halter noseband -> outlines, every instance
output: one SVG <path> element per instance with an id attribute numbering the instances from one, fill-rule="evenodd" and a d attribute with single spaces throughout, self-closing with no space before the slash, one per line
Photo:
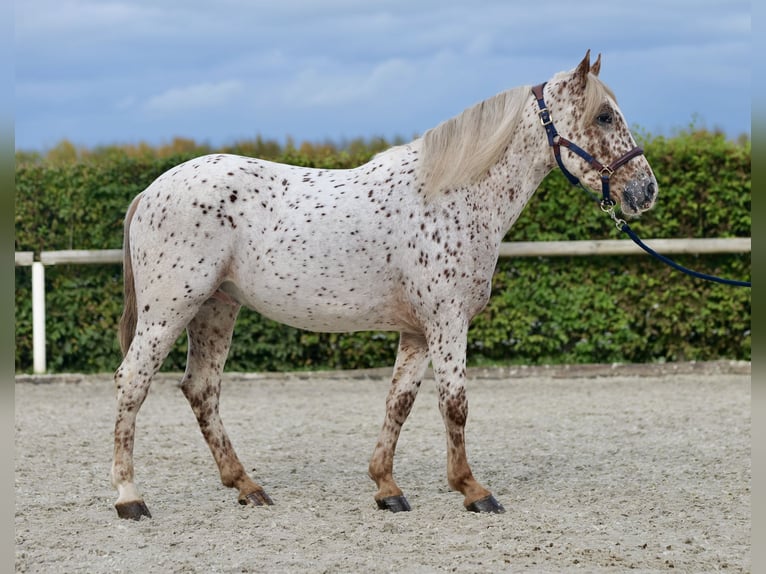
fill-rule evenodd
<path id="1" fill-rule="evenodd" d="M 563 173 L 572 184 L 583 187 L 578 178 L 566 169 L 562 161 L 560 147 L 564 146 L 584 160 L 600 173 L 602 185 L 602 193 L 601 206 L 603 210 L 612 207 L 616 204 L 610 197 L 610 178 L 616 169 L 622 166 L 635 157 L 643 154 L 643 148 L 636 146 L 609 165 L 604 165 L 584 150 L 569 140 L 559 135 L 554 125 L 549 111 L 545 103 L 543 92 L 546 82 L 531 88 L 539 108 L 538 115 L 542 124 L 546 131 L 549 145 L 552 147 L 557 164 Z"/>

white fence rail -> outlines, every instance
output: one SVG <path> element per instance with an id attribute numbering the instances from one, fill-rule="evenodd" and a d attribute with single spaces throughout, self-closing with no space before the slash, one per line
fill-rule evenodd
<path id="1" fill-rule="evenodd" d="M 116 264 L 122 262 L 122 249 L 114 250 L 78 250 L 42 251 L 36 259 L 34 252 L 15 252 L 15 266 L 32 266 L 33 367 L 33 371 L 37 374 L 46 372 L 45 297 L 45 281 L 44 269 L 46 265 L 75 264 Z M 502 243 L 500 249 L 500 257 L 547 257 L 570 256 L 637 255 L 646 253 L 628 239 L 620 240 L 514 242 Z M 650 239 L 645 241 L 656 251 L 663 254 L 702 254 L 725 253 L 751 253 L 751 238 L 688 238 L 686 239 Z"/>

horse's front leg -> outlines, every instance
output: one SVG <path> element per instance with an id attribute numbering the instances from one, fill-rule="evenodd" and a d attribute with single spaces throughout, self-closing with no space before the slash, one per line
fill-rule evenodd
<path id="1" fill-rule="evenodd" d="M 432 330 L 429 337 L 429 345 L 432 363 L 438 391 L 439 408 L 446 428 L 447 448 L 447 474 L 450 487 L 464 494 L 464 506 L 470 511 L 499 513 L 504 512 L 504 508 L 485 487 L 480 484 L 474 477 L 467 459 L 465 441 L 465 427 L 468 411 L 468 405 L 465 385 L 466 371 L 466 354 L 468 322 L 462 323 L 456 320 L 446 322 L 439 328 Z"/>
<path id="2" fill-rule="evenodd" d="M 399 346 L 390 389 L 386 401 L 386 415 L 378 440 L 369 464 L 369 476 L 376 482 L 378 489 L 375 499 L 379 507 L 394 512 L 410 510 L 409 504 L 393 478 L 393 463 L 396 446 L 402 426 L 410 412 L 420 386 L 422 378 L 428 363 L 428 349 L 425 339 L 418 335 L 402 333 L 400 337 Z"/>

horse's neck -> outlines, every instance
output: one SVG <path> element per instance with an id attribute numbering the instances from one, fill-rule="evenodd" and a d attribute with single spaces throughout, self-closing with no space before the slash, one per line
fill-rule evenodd
<path id="1" fill-rule="evenodd" d="M 545 132 L 541 127 L 537 115 L 531 111 L 525 112 L 508 147 L 501 158 L 489 171 L 488 176 L 478 183 L 472 193 L 479 195 L 491 214 L 499 242 L 516 220 L 544 178 L 555 166 L 553 156 L 548 146 Z"/>

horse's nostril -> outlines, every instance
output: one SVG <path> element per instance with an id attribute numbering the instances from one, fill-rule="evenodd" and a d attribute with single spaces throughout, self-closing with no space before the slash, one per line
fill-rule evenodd
<path id="1" fill-rule="evenodd" d="M 654 197 L 656 193 L 656 186 L 654 182 L 650 182 L 647 187 L 646 191 L 646 195 L 649 199 L 650 198 Z"/>

